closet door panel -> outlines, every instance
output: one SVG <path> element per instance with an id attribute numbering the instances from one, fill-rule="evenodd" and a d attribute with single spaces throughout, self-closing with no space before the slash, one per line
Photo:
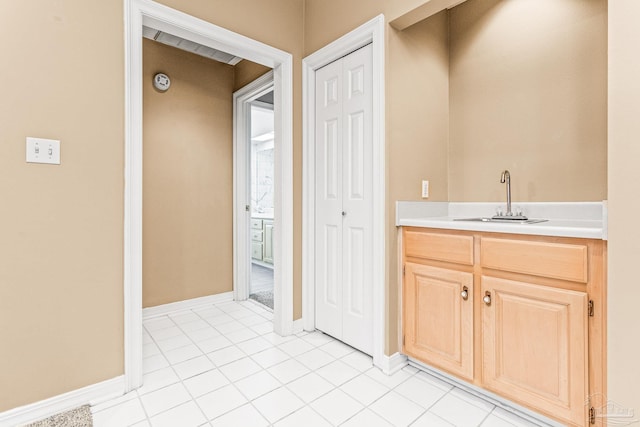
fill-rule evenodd
<path id="1" fill-rule="evenodd" d="M 315 232 L 316 258 L 315 273 L 316 327 L 321 330 L 339 339 L 342 339 L 342 324 L 343 300 L 342 281 L 343 259 L 342 237 L 343 231 L 342 206 L 343 192 L 343 152 L 342 81 L 342 68 L 340 62 L 334 62 L 319 70 L 316 74 L 316 118 L 316 145 Z"/>
<path id="2" fill-rule="evenodd" d="M 343 219 L 343 244 L 346 262 L 343 268 L 343 284 L 345 303 L 343 314 L 343 341 L 352 346 L 371 355 L 373 343 L 372 282 L 371 262 L 382 262 L 382 260 L 373 260 L 372 221 L 372 189 L 373 175 L 372 160 L 372 47 L 368 45 L 343 58 L 343 142 L 343 189 L 343 206 L 346 214 Z"/>

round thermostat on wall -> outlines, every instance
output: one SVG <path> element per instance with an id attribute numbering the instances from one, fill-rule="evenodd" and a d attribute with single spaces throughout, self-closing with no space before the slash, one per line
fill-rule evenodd
<path id="1" fill-rule="evenodd" d="M 153 80 L 154 87 L 160 91 L 164 92 L 168 90 L 170 86 L 170 80 L 168 76 L 166 74 L 162 73 L 156 73 Z"/>

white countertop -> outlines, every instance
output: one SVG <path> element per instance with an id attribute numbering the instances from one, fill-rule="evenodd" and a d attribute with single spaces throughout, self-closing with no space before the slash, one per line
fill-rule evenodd
<path id="1" fill-rule="evenodd" d="M 255 212 L 257 213 L 252 213 L 251 217 L 257 219 L 262 219 L 273 220 L 274 215 L 272 214 L 274 213 L 259 213 Z"/>
<path id="2" fill-rule="evenodd" d="M 494 215 L 498 207 L 504 208 L 503 204 L 497 203 L 460 203 L 438 202 L 405 202 L 399 201 L 396 207 L 396 225 L 458 230 L 550 236 L 599 239 L 607 240 L 606 217 L 606 202 L 528 203 L 514 203 L 529 219 L 547 219 L 548 221 L 530 224 L 515 224 L 499 222 L 459 221 L 453 219 L 460 218 L 490 217 Z"/>

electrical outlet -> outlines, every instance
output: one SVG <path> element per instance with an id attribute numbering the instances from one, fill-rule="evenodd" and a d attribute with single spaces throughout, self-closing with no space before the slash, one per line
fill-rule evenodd
<path id="1" fill-rule="evenodd" d="M 429 181 L 427 180 L 423 180 L 422 183 L 422 198 L 428 198 L 429 196 Z"/>
<path id="2" fill-rule="evenodd" d="M 44 139 L 40 138 L 26 137 L 26 162 L 31 163 L 60 164 L 60 141 L 58 140 Z"/>

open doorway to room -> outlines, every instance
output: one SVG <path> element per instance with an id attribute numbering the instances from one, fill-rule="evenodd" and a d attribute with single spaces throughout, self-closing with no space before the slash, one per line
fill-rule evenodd
<path id="1" fill-rule="evenodd" d="M 153 142 L 146 141 L 143 148 L 143 89 L 152 83 L 158 73 L 166 75 L 159 77 L 161 85 L 148 94 L 156 96 L 151 102 L 157 108 L 161 102 L 164 112 L 160 126 L 171 129 L 171 123 L 182 123 L 191 110 L 181 108 L 180 100 L 168 100 L 180 89 L 196 93 L 202 80 L 190 72 L 171 71 L 168 76 L 160 69 L 143 71 L 143 37 L 155 39 L 165 36 L 168 45 L 176 42 L 186 50 L 195 49 L 213 55 L 242 58 L 270 69 L 274 97 L 274 152 L 275 162 L 274 179 L 277 184 L 274 196 L 274 211 L 279 213 L 274 219 L 274 234 L 280 233 L 274 246 L 275 280 L 275 298 L 272 318 L 274 331 L 282 335 L 290 334 L 293 328 L 292 277 L 292 215 L 292 55 L 152 1 L 130 0 L 126 2 L 125 61 L 126 79 L 124 246 L 125 338 L 125 371 L 126 391 L 142 385 L 143 335 L 143 227 L 154 226 L 155 219 L 143 214 L 143 177 L 146 184 L 149 161 L 154 161 L 145 148 Z M 189 151 L 193 143 L 193 127 L 187 127 L 188 131 L 175 133 L 171 139 L 175 146 L 188 149 L 180 154 L 185 158 L 175 158 L 166 150 L 155 151 L 169 169 L 163 171 L 161 166 L 157 171 L 158 180 L 156 194 L 164 216 L 177 227 L 190 228 L 189 237 L 197 242 L 200 235 L 198 224 L 209 226 L 191 216 L 173 215 L 181 203 L 162 201 L 163 191 L 175 193 L 187 166 L 178 164 L 188 157 L 209 158 L 217 156 L 216 148 L 209 150 L 203 145 L 197 154 Z M 225 148 L 228 159 L 224 199 L 228 201 L 227 219 L 217 219 L 226 223 L 227 237 L 214 240 L 228 248 L 217 253 L 228 259 L 233 252 L 233 260 L 221 261 L 227 265 L 225 272 L 228 285 L 222 292 L 232 299 L 237 278 L 235 260 L 235 222 L 237 207 L 235 193 L 235 146 L 229 142 Z M 199 298 L 207 298 L 207 305 L 211 295 L 191 297 L 177 292 L 169 280 L 163 290 L 173 294 L 146 304 L 145 317 L 159 315 L 162 311 L 183 309 L 203 302 Z M 161 256 L 175 257 L 170 252 L 178 253 L 172 245 L 185 243 L 164 239 L 156 248 Z M 214 171 L 205 180 L 212 186 L 222 187 L 221 180 Z M 233 118 L 234 99 L 229 91 L 228 108 L 224 114 Z M 196 123 L 203 128 L 212 128 L 210 116 Z M 187 185 L 189 204 L 200 196 Z M 186 171 L 201 184 L 197 171 Z M 217 262 L 215 252 L 213 256 L 199 262 Z M 158 138 L 167 136 L 160 129 L 156 134 Z M 232 221 L 234 226 L 233 236 L 228 232 Z M 155 90 L 168 92 L 162 97 Z M 145 130 L 145 140 L 151 135 Z M 232 126 L 225 125 L 228 133 Z M 191 99 L 189 94 L 182 99 Z"/>
<path id="2" fill-rule="evenodd" d="M 264 66 L 149 27 L 143 26 L 143 98 L 144 161 L 143 210 L 143 307 L 154 312 L 179 302 L 202 303 L 227 299 L 245 300 L 249 297 L 274 310 L 274 249 L 275 189 L 279 184 L 275 177 L 275 124 L 273 71 Z M 234 117 L 234 94 L 259 77 L 267 75 L 267 87 L 260 86 L 241 106 L 240 118 Z M 234 263 L 246 266 L 248 284 L 234 276 Z M 246 237 L 233 238 L 234 220 L 246 228 Z M 239 175 L 241 171 L 246 171 L 245 183 L 234 188 L 233 174 Z M 249 130 L 234 138 L 236 119 Z M 240 198 L 249 209 L 234 209 L 234 197 Z M 245 239 L 247 251 L 233 251 Z M 232 294 L 237 286 L 249 287 L 246 292 Z M 167 81 L 166 87 L 156 87 L 158 77 Z"/>
<path id="3" fill-rule="evenodd" d="M 276 204 L 280 183 L 277 178 L 277 158 L 275 154 L 279 149 L 276 109 L 274 107 L 274 73 L 268 72 L 234 92 L 234 198 L 235 202 L 234 221 L 234 298 L 240 301 L 248 299 L 259 303 L 276 312 L 281 289 L 278 283 L 279 269 L 282 261 L 278 258 L 276 249 L 280 244 L 281 234 L 277 232 L 277 224 L 280 219 Z"/>
<path id="4" fill-rule="evenodd" d="M 274 129 L 273 90 L 250 102 L 250 137 L 248 142 L 250 155 L 250 208 L 251 215 L 249 232 L 251 237 L 251 268 L 249 284 L 249 298 L 273 310 L 274 304 L 274 207 L 274 192 L 275 188 L 274 171 L 275 167 L 274 146 Z"/>

